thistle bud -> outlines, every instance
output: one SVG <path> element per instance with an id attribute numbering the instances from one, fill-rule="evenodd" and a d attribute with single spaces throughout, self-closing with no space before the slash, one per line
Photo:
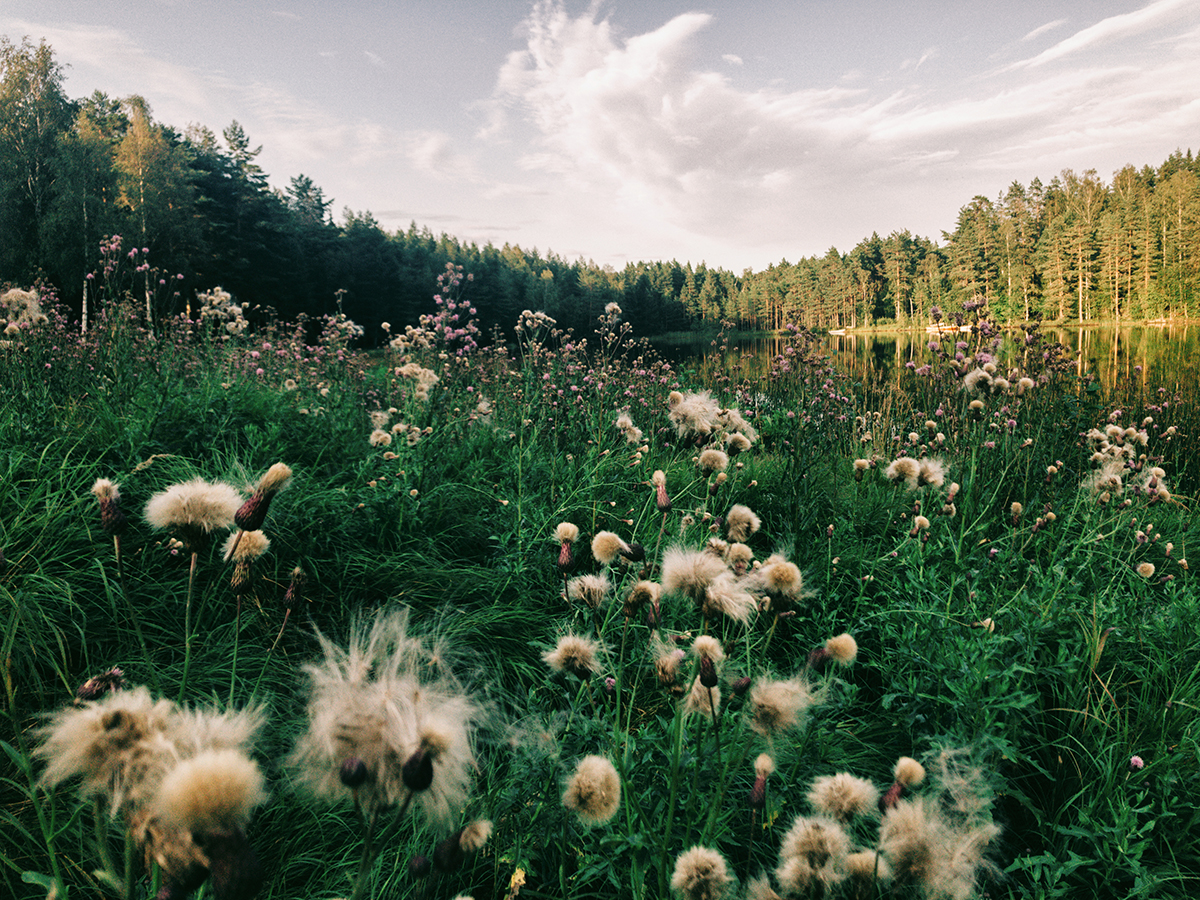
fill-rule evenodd
<path id="1" fill-rule="evenodd" d="M 235 514 L 234 522 L 243 531 L 260 530 L 264 522 L 269 508 L 271 497 L 265 495 L 260 492 L 256 492 L 241 505 Z"/>
<path id="2" fill-rule="evenodd" d="M 880 797 L 879 804 L 879 809 L 881 813 L 885 813 L 890 809 L 894 808 L 899 802 L 903 795 L 905 790 L 904 785 L 897 781 Z"/>
<path id="3" fill-rule="evenodd" d="M 101 527 L 108 536 L 115 536 L 121 534 L 127 529 L 127 519 L 117 499 L 100 501 Z"/>
<path id="4" fill-rule="evenodd" d="M 99 501 L 100 509 L 101 527 L 108 536 L 115 536 L 124 532 L 127 525 L 127 519 L 120 505 L 120 498 L 119 485 L 107 479 L 98 479 L 93 486 L 92 491 Z"/>
<path id="5" fill-rule="evenodd" d="M 658 511 L 665 513 L 672 509 L 672 503 L 666 489 L 666 477 L 664 472 L 658 470 L 654 472 L 652 479 L 655 489 L 655 500 Z"/>
<path id="6" fill-rule="evenodd" d="M 283 463 L 273 464 L 260 480 L 253 494 L 235 513 L 234 521 L 238 528 L 245 531 L 260 530 L 264 522 L 273 496 L 288 485 L 291 478 L 291 469 Z"/>
<path id="7" fill-rule="evenodd" d="M 655 596 L 648 604 L 646 619 L 647 627 L 651 629 L 657 629 L 661 621 L 661 604 L 659 599 Z"/>
<path id="8" fill-rule="evenodd" d="M 251 566 L 249 560 L 239 560 L 235 564 L 231 578 L 231 588 L 234 594 L 238 596 L 243 596 L 249 592 L 252 584 L 251 573 Z"/>
<path id="9" fill-rule="evenodd" d="M 760 810 L 765 806 L 766 788 L 767 779 L 764 775 L 756 778 L 748 797 L 748 804 L 752 809 Z"/>
<path id="10" fill-rule="evenodd" d="M 730 686 L 732 691 L 735 696 L 743 696 L 749 688 L 751 683 L 751 678 L 748 676 L 742 676 L 732 681 Z"/>
<path id="11" fill-rule="evenodd" d="M 76 699 L 80 701 L 90 701 L 98 699 L 106 694 L 122 690 L 127 685 L 121 668 L 113 668 L 108 671 L 96 676 L 91 677 L 79 686 L 76 691 Z"/>
<path id="12" fill-rule="evenodd" d="M 702 656 L 700 659 L 700 669 L 699 680 L 702 686 L 710 689 L 717 686 L 719 681 L 714 660 L 708 656 Z"/>
<path id="13" fill-rule="evenodd" d="M 293 610 L 303 602 L 303 592 L 307 579 L 306 573 L 299 567 L 295 567 L 292 572 L 288 588 L 283 599 L 285 610 Z"/>
<path id="14" fill-rule="evenodd" d="M 410 791 L 421 792 L 429 788 L 433 779 L 433 755 L 423 748 L 413 753 L 405 762 L 402 768 L 402 779 L 404 784 Z"/>
<path id="15" fill-rule="evenodd" d="M 339 771 L 339 777 L 342 783 L 348 788 L 355 789 L 361 786 L 368 780 L 369 772 L 364 762 L 360 758 L 352 757 L 343 761 Z"/>
<path id="16" fill-rule="evenodd" d="M 561 572 L 567 572 L 571 570 L 574 562 L 571 542 L 564 540 L 561 545 L 556 564 Z"/>
<path id="17" fill-rule="evenodd" d="M 640 544 L 635 544 L 624 545 L 619 552 L 622 557 L 632 562 L 640 562 L 644 560 L 646 555 L 644 547 Z"/>

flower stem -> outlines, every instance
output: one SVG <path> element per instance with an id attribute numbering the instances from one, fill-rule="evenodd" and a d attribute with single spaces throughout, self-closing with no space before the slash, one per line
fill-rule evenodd
<path id="1" fill-rule="evenodd" d="M 177 700 L 182 701 L 186 687 L 190 665 L 191 657 L 192 627 L 191 618 L 195 576 L 198 562 L 198 551 L 192 550 L 185 607 L 185 655 L 183 671 Z"/>
<path id="2" fill-rule="evenodd" d="M 232 707 L 234 699 L 234 693 L 237 677 L 237 666 L 240 641 L 240 620 L 242 604 L 242 598 L 239 593 L 236 604 L 234 645 L 233 645 L 228 704 Z"/>
<path id="3" fill-rule="evenodd" d="M 365 894 L 369 874 L 375 858 L 374 845 L 374 833 L 378 815 L 377 811 L 373 811 L 366 819 L 363 847 L 355 879 L 354 889 L 351 900 L 362 900 Z"/>

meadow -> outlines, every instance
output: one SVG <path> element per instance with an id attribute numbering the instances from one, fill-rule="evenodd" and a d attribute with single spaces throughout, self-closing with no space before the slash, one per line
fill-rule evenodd
<path id="1" fill-rule="evenodd" d="M 453 266 L 440 277 L 437 311 L 369 355 L 354 348 L 362 330 L 345 317 L 252 324 L 226 293 L 209 291 L 187 315 L 149 327 L 139 306 L 111 296 L 82 335 L 49 293 L 5 310 L 0 516 L 3 676 L 0 882 L 9 897 L 428 898 L 1112 897 L 1187 898 L 1200 890 L 1200 598 L 1190 575 L 1200 422 L 1195 399 L 1136 379 L 1104 389 L 1037 328 L 1000 333 L 980 309 L 969 309 L 972 331 L 932 337 L 929 364 L 898 369 L 887 383 L 856 381 L 815 350 L 814 336 L 795 327 L 768 367 L 668 363 L 635 339 L 614 303 L 585 335 L 567 332 L 538 311 L 525 311 L 505 341 L 475 327 L 469 276 Z"/>

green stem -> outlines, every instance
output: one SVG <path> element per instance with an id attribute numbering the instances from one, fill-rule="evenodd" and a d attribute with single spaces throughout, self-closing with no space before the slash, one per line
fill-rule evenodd
<path id="1" fill-rule="evenodd" d="M 377 810 L 373 810 L 366 822 L 363 847 L 355 879 L 354 889 L 351 900 L 360 900 L 364 897 L 369 874 L 375 858 L 374 845 L 374 833 L 378 815 Z"/>
<path id="2" fill-rule="evenodd" d="M 568 896 L 566 872 L 566 862 L 568 850 L 570 817 L 564 815 L 562 818 L 563 824 L 559 858 L 559 870 L 560 896 L 565 900 L 567 900 Z"/>
<path id="3" fill-rule="evenodd" d="M 235 688 L 237 677 L 237 666 L 240 641 L 240 619 L 242 603 L 242 598 L 240 594 L 237 599 L 235 618 L 235 637 L 232 655 L 232 661 L 230 679 L 229 696 L 228 703 L 231 708 L 233 705 Z"/>
<path id="4" fill-rule="evenodd" d="M 104 809 L 104 803 L 100 797 L 94 797 L 92 810 L 94 835 L 102 867 L 106 873 L 116 879 L 117 871 L 111 856 L 108 839 L 108 824 Z"/>
<path id="5" fill-rule="evenodd" d="M 677 707 L 673 724 L 674 730 L 672 746 L 671 775 L 668 803 L 666 809 L 667 821 L 663 824 L 659 850 L 660 865 L 658 869 L 659 879 L 659 896 L 664 897 L 668 896 L 668 888 L 667 873 L 670 868 L 668 864 L 668 845 L 672 833 L 679 787 L 680 767 L 682 750 L 683 718 L 682 710 Z"/>
<path id="6" fill-rule="evenodd" d="M 126 830 L 124 844 L 124 894 L 125 900 L 132 900 L 134 893 L 134 887 L 135 869 L 134 865 L 135 849 L 135 844 L 128 830 Z"/>
<path id="7" fill-rule="evenodd" d="M 182 701 L 186 687 L 190 667 L 191 655 L 192 627 L 191 618 L 195 576 L 198 562 L 198 552 L 193 550 L 190 563 L 185 609 L 185 655 L 183 671 L 177 700 Z"/>
<path id="8" fill-rule="evenodd" d="M 277 636 L 269 649 L 259 674 L 255 682 L 251 697 L 251 701 L 257 696 L 257 692 L 276 646 L 279 644 L 289 619 L 291 610 L 289 609 L 285 611 L 285 616 Z"/>

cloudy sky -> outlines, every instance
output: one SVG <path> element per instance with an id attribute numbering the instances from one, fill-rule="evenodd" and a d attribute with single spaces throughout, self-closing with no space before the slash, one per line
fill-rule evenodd
<path id="1" fill-rule="evenodd" d="M 740 270 L 851 247 L 866 235 L 906 229 L 938 241 L 973 195 L 995 196 L 1013 181 L 1048 180 L 1064 169 L 1095 169 L 1105 182 L 1124 164 L 1157 165 L 1176 149 L 1200 151 L 1200 0 L 1007 0 L 1003 3 L 872 0 L 538 0 L 342 0 L 336 3 L 220 0 L 0 0 L 0 35 L 47 40 L 66 69 L 67 94 L 144 95 L 158 120 L 180 129 L 197 122 L 219 132 L 235 118 L 262 152 L 259 161 L 278 188 L 300 173 L 311 176 L 340 210 L 371 211 L 389 231 L 415 222 L 477 242 L 510 243 L 620 267 L 630 260 L 676 259 Z"/>

